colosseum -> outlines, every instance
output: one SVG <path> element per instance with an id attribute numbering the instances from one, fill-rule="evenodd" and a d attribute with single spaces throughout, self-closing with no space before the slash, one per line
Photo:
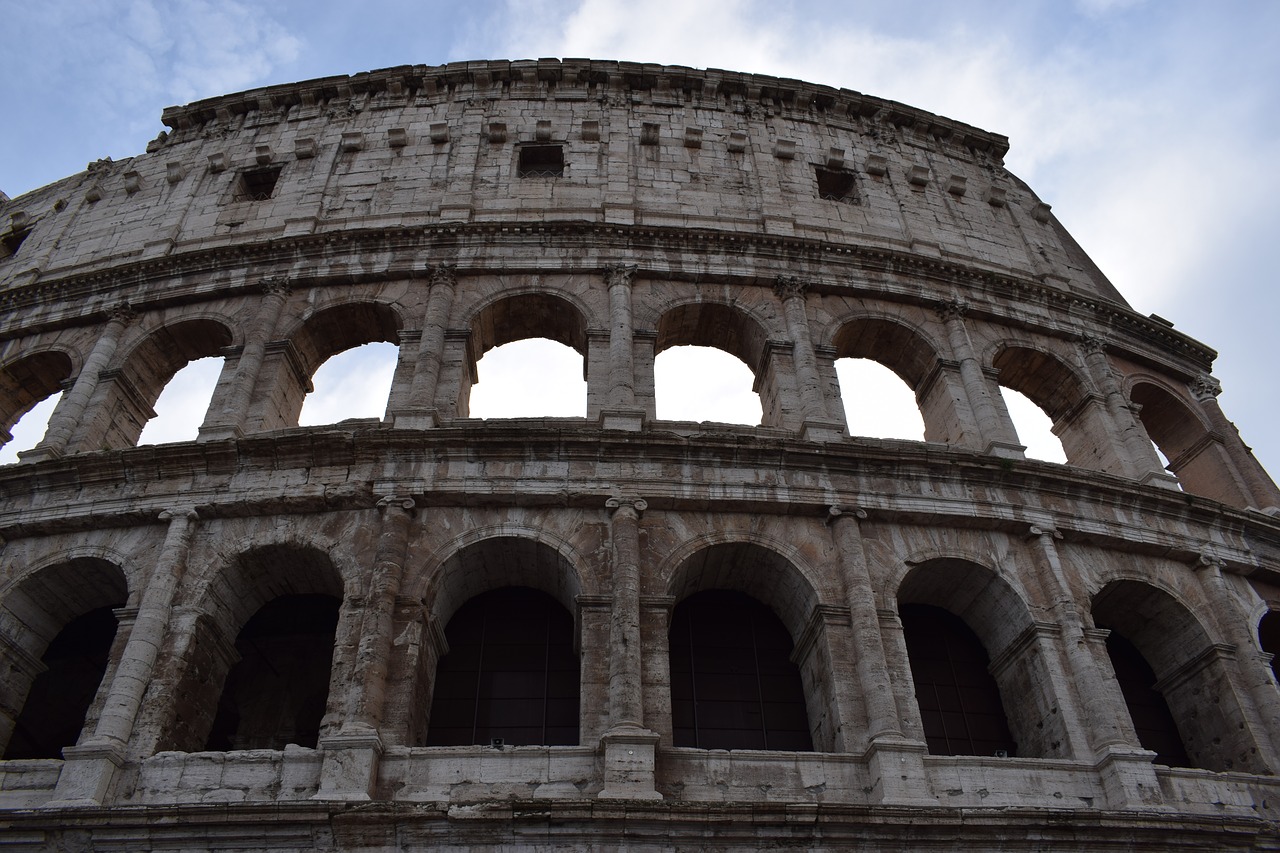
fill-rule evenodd
<path id="1" fill-rule="evenodd" d="M 723 71 L 579 59 L 408 66 L 258 89 L 164 110 L 166 131 L 130 160 L 108 162 L 0 204 L 0 439 L 36 402 L 61 394 L 42 441 L 0 470 L 0 849 L 19 850 L 759 849 L 982 850 L 1280 849 L 1280 696 L 1271 655 L 1280 649 L 1280 494 L 1217 404 L 1212 349 L 1131 308 L 1030 188 L 1004 168 L 1005 137 L 859 92 Z M 472 418 L 469 405 L 478 360 L 495 346 L 544 337 L 580 354 L 587 389 L 583 417 Z M 758 426 L 659 419 L 655 356 L 688 344 L 722 349 L 750 368 L 763 412 Z M 374 341 L 399 348 L 384 416 L 300 428 L 298 416 L 316 370 L 332 356 Z M 837 379 L 838 359 L 869 359 L 889 369 L 915 394 L 924 441 L 850 435 L 845 407 L 877 404 Z M 223 361 L 197 440 L 138 446 L 161 390 L 184 364 L 208 356 Z M 1027 459 L 1000 388 L 1026 395 L 1051 418 L 1066 464 Z"/>

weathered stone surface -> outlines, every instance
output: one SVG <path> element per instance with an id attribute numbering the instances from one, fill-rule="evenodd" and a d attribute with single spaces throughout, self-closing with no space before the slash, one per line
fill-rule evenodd
<path id="1" fill-rule="evenodd" d="M 1211 349 L 1131 310 L 1030 189 L 1002 168 L 1003 137 L 859 93 L 730 72 L 578 60 L 412 66 L 235 94 L 165 111 L 170 133 L 127 162 L 108 162 L 0 206 L 0 431 L 53 392 L 65 391 L 42 445 L 0 471 L 0 744 L 10 744 L 53 641 L 77 616 L 110 607 L 120 625 L 76 745 L 61 758 L 0 760 L 0 835 L 20 849 L 718 849 L 1267 849 L 1280 845 L 1280 695 L 1257 626 L 1280 605 L 1280 494 L 1217 405 Z M 578 744 L 427 746 L 436 675 L 451 617 L 474 596 L 509 586 L 541 589 L 572 615 L 578 668 Z M 669 641 L 673 607 L 704 590 L 738 590 L 769 606 L 791 638 L 813 752 L 681 746 Z M 322 597 L 336 606 L 327 696 L 290 698 L 313 713 L 319 729 L 289 722 L 278 748 L 211 749 L 228 720 L 220 698 L 253 645 L 245 626 L 281 596 Z M 1015 747 L 1010 755 L 932 753 L 899 608 L 938 606 L 961 618 L 985 649 Z M 555 339 L 583 355 L 586 418 L 469 419 L 476 360 L 492 347 L 531 336 Z M 657 420 L 653 363 L 658 351 L 688 343 L 723 348 L 752 368 L 764 413 L 758 428 Z M 397 344 L 401 352 L 385 417 L 300 429 L 296 419 L 314 372 L 330 355 L 375 340 Z M 926 428 L 923 443 L 848 436 L 834 361 L 847 357 L 876 359 L 912 387 Z M 1168 767 L 1141 743 L 1106 645 L 1109 631 L 1132 641 L 1153 671 L 1192 766 Z M 206 355 L 225 360 L 198 442 L 133 447 L 162 387 L 184 363 Z M 1050 414 L 1069 464 L 1025 460 L 998 388 L 1022 391 Z M 819 168 L 841 193 L 820 198 Z"/>

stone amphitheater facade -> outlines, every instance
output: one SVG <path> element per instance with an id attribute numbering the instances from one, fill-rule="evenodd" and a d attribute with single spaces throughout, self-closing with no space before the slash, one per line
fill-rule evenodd
<path id="1" fill-rule="evenodd" d="M 582 60 L 412 66 L 265 88 L 165 110 L 166 131 L 133 159 L 109 162 L 0 204 L 0 429 L 61 389 L 44 441 L 0 472 L 0 848 L 19 850 L 393 850 L 414 848 L 985 849 L 1280 848 L 1280 696 L 1271 664 L 1280 600 L 1280 494 L 1217 405 L 1212 350 L 1129 306 L 1032 191 L 1002 166 L 1006 138 L 858 92 L 734 72 Z M 492 347 L 534 336 L 580 352 L 588 389 L 585 418 L 469 419 L 476 361 Z M 654 355 L 678 345 L 718 346 L 752 368 L 764 415 L 759 427 L 658 420 Z M 297 416 L 315 369 L 333 354 L 377 340 L 400 348 L 385 417 L 300 428 Z M 849 436 L 834 364 L 845 356 L 879 361 L 911 386 L 926 427 L 922 443 Z M 222 355 L 225 363 L 197 441 L 135 447 L 162 387 L 189 360 Z M 1068 464 L 1026 460 L 998 388 L 1022 391 L 1051 416 Z M 460 664 L 476 647 L 470 629 L 513 657 L 563 657 L 569 665 Z M 929 656 L 977 646 L 962 679 L 958 659 Z M 503 695 L 540 678 L 542 694 Z"/>

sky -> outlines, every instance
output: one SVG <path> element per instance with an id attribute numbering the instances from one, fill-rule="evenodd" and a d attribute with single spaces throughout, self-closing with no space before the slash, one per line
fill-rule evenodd
<path id="1" fill-rule="evenodd" d="M 233 0 L 0 0 L 0 72 L 6 82 L 0 116 L 0 189 L 11 197 L 81 170 L 92 160 L 137 155 L 160 130 L 163 107 L 253 87 L 409 64 L 440 64 L 456 60 L 585 57 L 721 68 L 803 79 L 903 102 L 1010 137 L 1006 166 L 1031 185 L 1139 313 L 1157 313 L 1221 353 L 1213 373 L 1224 385 L 1220 404 L 1269 471 L 1280 474 L 1280 390 L 1270 344 L 1277 338 L 1280 297 L 1270 251 L 1280 235 L 1280 171 L 1272 163 L 1280 142 L 1280 2 L 1173 0 L 899 0 L 883 3 L 804 0 L 479 0 L 473 2 L 284 0 L 262 4 Z M 480 363 L 481 386 L 496 387 L 502 371 L 489 357 Z M 675 403 L 659 398 L 659 416 L 683 419 Z M 717 400 L 726 415 L 741 405 L 701 392 L 692 397 Z M 742 415 L 696 419 L 752 420 L 750 398 Z M 362 381 L 360 389 L 376 397 L 376 382 Z"/>

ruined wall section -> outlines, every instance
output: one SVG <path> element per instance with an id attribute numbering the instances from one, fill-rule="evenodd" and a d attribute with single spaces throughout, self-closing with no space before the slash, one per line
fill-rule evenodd
<path id="1" fill-rule="evenodd" d="M 804 236 L 911 253 L 1033 279 L 1057 288 L 1122 302 L 1098 271 L 1085 268 L 1054 231 L 1048 207 L 1003 170 L 1004 139 L 949 120 L 856 93 L 761 77 L 623 64 L 538 61 L 401 68 L 353 78 L 312 81 L 203 102 L 165 112 L 173 131 L 127 162 L 93 164 L 87 173 L 5 203 L 9 230 L 30 229 L 21 262 L 5 264 L 0 282 L 8 285 L 129 260 L 166 257 L 213 246 L 362 228 L 409 227 L 461 222 L 569 220 Z M 558 180 L 520 177 L 520 149 L 536 145 L 561 145 L 565 170 Z M 247 199 L 243 174 L 279 169 L 270 199 Z M 849 179 L 841 199 L 819 199 L 818 169 Z"/>

